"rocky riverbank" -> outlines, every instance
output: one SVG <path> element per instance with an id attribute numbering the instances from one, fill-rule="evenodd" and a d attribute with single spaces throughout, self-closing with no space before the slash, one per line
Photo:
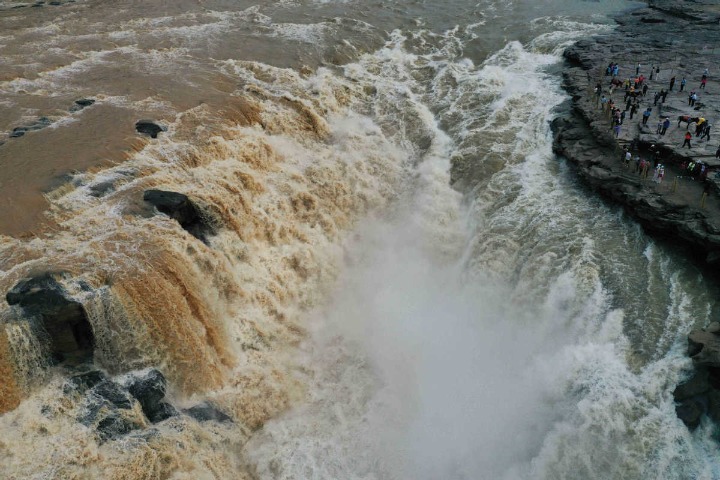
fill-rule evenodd
<path id="1" fill-rule="evenodd" d="M 696 123 L 679 122 L 680 117 L 703 118 L 711 125 L 720 119 L 720 6 L 710 1 L 649 0 L 647 7 L 626 12 L 617 18 L 618 28 L 609 34 L 580 41 L 565 52 L 564 87 L 572 97 L 564 112 L 553 123 L 555 151 L 577 165 L 578 174 L 595 190 L 605 197 L 622 205 L 650 234 L 688 249 L 711 269 L 720 264 L 720 162 L 715 153 L 720 147 L 720 132 L 711 127 L 708 140 L 696 134 Z M 714 324 L 689 334 L 688 354 L 693 360 L 695 370 L 691 378 L 676 389 L 677 414 L 689 428 L 695 429 L 705 415 L 720 423 L 720 324 Z M 610 63 L 619 65 L 618 80 L 630 79 L 632 85 L 640 74 L 645 77 L 646 93 L 637 97 L 639 102 L 637 113 L 630 120 L 624 85 L 611 91 L 612 75 L 605 75 Z M 610 112 L 602 104 L 602 96 L 626 113 L 620 128 L 614 128 Z M 655 161 L 666 169 L 664 179 L 654 179 Z M 646 172 L 636 168 L 636 157 L 650 161 Z M 670 126 L 662 135 L 657 126 L 669 117 Z M 630 150 L 632 160 L 626 165 L 624 147 Z M 692 106 L 688 98 L 692 91 L 699 97 Z M 687 132 L 691 133 L 690 147 L 683 146 Z M 642 113 L 649 108 L 653 109 L 645 123 Z M 694 162 L 705 166 L 700 169 L 688 169 Z M 707 68 L 707 84 L 702 86 L 702 78 Z M 655 95 L 667 91 L 664 101 Z M 595 91 L 599 83 L 603 91 Z"/>
<path id="2" fill-rule="evenodd" d="M 720 10 L 717 6 L 666 0 L 653 0 L 648 7 L 628 12 L 618 18 L 619 26 L 613 33 L 581 41 L 566 51 L 567 67 L 564 73 L 565 88 L 572 96 L 569 112 L 554 122 L 556 151 L 578 165 L 579 174 L 599 193 L 622 204 L 648 231 L 689 247 L 713 266 L 720 261 L 720 183 L 714 176 L 720 165 L 715 153 L 720 142 L 712 128 L 709 141 L 694 136 L 695 125 L 678 124 L 678 116 L 705 117 L 711 124 L 720 118 L 720 47 L 720 32 L 717 28 Z M 630 120 L 628 111 L 617 137 L 608 114 L 604 111 L 594 90 L 598 82 L 602 85 L 604 95 L 622 109 L 626 106 L 623 87 L 609 93 L 611 77 L 604 74 L 609 63 L 619 63 L 619 80 L 635 79 L 639 62 L 639 73 L 647 78 L 648 89 L 645 96 L 640 96 L 638 113 Z M 660 151 L 660 161 L 667 170 L 662 183 L 653 182 L 653 164 L 646 179 L 635 172 L 634 158 L 638 156 L 651 160 L 651 145 Z M 704 162 L 709 172 L 705 180 L 681 167 L 691 161 Z M 656 126 L 661 117 L 670 117 L 671 125 L 665 135 L 656 134 Z M 672 76 L 677 80 L 665 100 L 654 104 L 655 93 L 668 89 Z M 624 145 L 630 147 L 634 159 L 628 168 L 621 160 Z M 681 147 L 687 130 L 693 133 L 692 148 Z M 688 105 L 688 95 L 693 90 L 700 96 L 694 107 Z M 653 110 L 646 126 L 642 122 L 642 113 L 649 106 Z M 705 68 L 710 70 L 706 88 L 699 89 Z M 681 92 L 680 85 L 683 76 L 687 83 Z"/>

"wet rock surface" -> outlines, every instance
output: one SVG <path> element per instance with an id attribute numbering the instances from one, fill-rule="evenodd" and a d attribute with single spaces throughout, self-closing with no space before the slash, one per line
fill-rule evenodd
<path id="1" fill-rule="evenodd" d="M 153 424 L 178 414 L 177 410 L 169 403 L 163 402 L 166 392 L 167 383 L 165 378 L 159 370 L 155 369 L 151 369 L 146 371 L 136 373 L 128 376 L 124 385 L 130 394 L 139 401 L 143 411 L 146 416 Z"/>
<path id="2" fill-rule="evenodd" d="M 70 108 L 70 112 L 76 112 L 81 110 L 94 104 L 96 100 L 92 99 L 83 98 L 75 101 L 73 106 Z"/>
<path id="3" fill-rule="evenodd" d="M 679 418 L 691 429 L 695 429 L 701 421 L 704 414 L 716 423 L 720 423 L 720 327 L 714 322 L 704 330 L 695 330 L 688 335 L 688 354 L 693 361 L 694 371 L 689 379 L 677 386 L 673 393 L 676 404 L 676 411 Z"/>
<path id="4" fill-rule="evenodd" d="M 52 273 L 37 276 L 21 280 L 6 294 L 6 299 L 9 305 L 15 305 L 22 309 L 25 315 L 33 321 L 48 334 L 50 342 L 51 355 L 56 362 L 66 361 L 83 362 L 92 358 L 94 345 L 94 336 L 93 331 L 82 304 L 72 298 Z"/>
<path id="5" fill-rule="evenodd" d="M 116 440 L 132 432 L 152 432 L 152 425 L 183 414 L 201 422 L 215 421 L 221 423 L 233 423 L 232 418 L 210 402 L 206 401 L 187 409 L 180 411 L 165 399 L 167 383 L 163 374 L 157 369 L 151 368 L 143 370 L 130 372 L 113 379 L 100 370 L 91 370 L 71 375 L 66 381 L 63 390 L 66 394 L 76 394 L 81 396 L 81 412 L 76 421 L 93 429 L 102 441 Z"/>
<path id="6" fill-rule="evenodd" d="M 711 121 L 720 118 L 720 71 L 715 70 L 720 58 L 720 50 L 709 47 L 720 45 L 719 12 L 709 4 L 658 0 L 649 2 L 649 6 L 620 16 L 618 29 L 609 34 L 579 41 L 565 52 L 568 67 L 564 72 L 564 86 L 573 100 L 562 107 L 561 116 L 553 122 L 555 151 L 577 165 L 579 175 L 592 188 L 605 197 L 620 204 L 652 235 L 668 239 L 709 264 L 717 263 L 720 253 L 720 182 L 714 175 L 720 168 L 720 161 L 714 157 L 719 142 L 713 131 L 707 141 L 693 136 L 693 148 L 681 148 L 687 124 L 678 125 L 679 115 L 703 116 Z M 609 93 L 611 76 L 605 76 L 605 69 L 611 61 L 620 64 L 619 79 L 635 78 L 638 62 L 641 74 L 653 78 L 646 81 L 649 87 L 647 95 L 639 97 L 639 111 L 631 121 L 628 111 L 618 136 L 614 134 L 609 116 L 603 110 L 593 90 L 599 81 L 607 98 L 612 98 L 621 110 L 626 107 L 623 87 Z M 655 149 L 667 171 L 663 184 L 653 182 L 652 161 L 648 177 L 644 178 L 635 170 L 634 161 L 627 168 L 622 161 L 623 147 L 628 147 L 633 155 L 652 160 Z M 707 165 L 706 177 L 688 173 L 682 166 L 699 160 Z M 665 135 L 657 134 L 656 125 L 663 116 L 670 116 L 671 126 Z M 654 102 L 655 93 L 668 89 L 671 77 L 677 79 L 665 102 Z M 688 93 L 692 90 L 699 92 L 700 98 L 694 110 L 688 106 Z M 714 69 L 704 90 L 698 88 L 705 68 Z M 648 106 L 653 109 L 647 126 L 642 124 L 642 113 Z M 687 83 L 683 92 L 679 92 L 683 76 Z"/>
<path id="7" fill-rule="evenodd" d="M 135 127 L 137 132 L 148 135 L 152 138 L 157 138 L 158 134 L 167 130 L 167 128 L 158 124 L 152 120 L 140 120 L 136 122 Z"/>
<path id="8" fill-rule="evenodd" d="M 16 138 L 24 136 L 28 132 L 40 130 L 47 127 L 53 123 L 49 118 L 45 117 L 41 117 L 36 120 L 28 124 L 14 128 L 8 137 L 12 138 Z"/>
<path id="9" fill-rule="evenodd" d="M 611 33 L 579 41 L 565 52 L 564 88 L 573 98 L 562 106 L 559 117 L 551 123 L 555 135 L 554 150 L 576 165 L 578 175 L 593 189 L 606 198 L 621 205 L 650 235 L 666 240 L 673 248 L 682 248 L 709 267 L 720 263 L 720 181 L 714 174 L 720 170 L 720 158 L 715 156 L 720 144 L 714 128 L 706 140 L 696 133 L 696 123 L 702 116 L 710 123 L 720 120 L 720 31 L 720 13 L 715 2 L 705 1 L 650 0 L 647 7 L 624 13 L 616 19 L 620 27 Z M 706 416 L 720 425 L 720 324 L 714 322 L 705 329 L 691 332 L 688 338 L 688 354 L 692 359 L 694 368 L 688 380 L 677 386 L 674 392 L 677 416 L 691 429 L 697 428 Z M 620 65 L 619 80 L 636 79 L 638 72 L 646 77 L 647 94 L 638 96 L 638 112 L 630 119 L 624 86 L 610 91 L 612 77 L 604 73 L 611 62 Z M 613 129 L 612 119 L 601 103 L 601 95 L 611 99 L 626 115 L 617 134 Z M 663 183 L 653 181 L 652 168 L 656 160 L 668 170 Z M 637 156 L 650 162 L 650 174 L 646 177 L 638 171 L 634 161 Z M 687 165 L 700 162 L 705 165 L 704 176 L 688 170 Z M 670 120 L 670 126 L 663 135 L 658 125 L 667 116 Z M 625 165 L 623 147 L 629 148 L 633 161 Z M 687 131 L 692 133 L 691 147 L 682 147 Z M 642 111 L 652 109 L 646 125 L 642 123 Z M 706 87 L 700 88 L 705 68 L 709 69 Z M 694 90 L 700 98 L 691 106 L 689 95 Z M 599 95 L 594 92 L 598 82 L 602 89 Z M 667 92 L 665 101 L 658 94 Z"/>
<path id="10" fill-rule="evenodd" d="M 195 202 L 185 195 L 177 192 L 158 190 L 146 190 L 143 196 L 143 200 L 154 206 L 159 211 L 178 221 L 181 227 L 200 240 L 207 243 L 207 237 L 216 233 L 215 223 L 208 214 L 202 211 Z"/>
<path id="11" fill-rule="evenodd" d="M 232 418 L 217 408 L 216 406 L 209 402 L 204 402 L 183 411 L 184 413 L 201 422 L 210 421 L 215 421 L 223 423 L 232 422 Z"/>

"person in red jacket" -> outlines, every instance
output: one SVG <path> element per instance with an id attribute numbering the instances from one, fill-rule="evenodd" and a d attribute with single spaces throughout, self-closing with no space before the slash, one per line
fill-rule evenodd
<path id="1" fill-rule="evenodd" d="M 686 146 L 689 148 L 691 148 L 691 143 L 692 135 L 690 132 L 686 132 L 684 139 L 685 139 L 683 144 L 681 148 Z"/>

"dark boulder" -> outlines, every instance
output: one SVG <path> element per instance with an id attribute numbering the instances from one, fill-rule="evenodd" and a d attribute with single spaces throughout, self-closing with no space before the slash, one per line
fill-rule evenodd
<path id="1" fill-rule="evenodd" d="M 96 102 L 94 99 L 90 99 L 84 98 L 75 101 L 73 106 L 70 109 L 71 112 L 76 112 L 81 110 L 92 105 Z"/>
<path id="2" fill-rule="evenodd" d="M 701 419 L 707 408 L 707 399 L 702 396 L 698 396 L 686 400 L 676 405 L 676 413 L 679 419 L 691 430 L 693 430 L 699 426 Z"/>
<path id="3" fill-rule="evenodd" d="M 102 441 L 105 441 L 118 438 L 142 427 L 139 423 L 113 412 L 101 419 L 97 424 L 96 429 Z"/>
<path id="4" fill-rule="evenodd" d="M 138 120 L 135 125 L 137 132 L 148 135 L 152 138 L 157 138 L 158 134 L 167 130 L 167 128 L 159 125 L 155 122 L 151 120 Z"/>
<path id="5" fill-rule="evenodd" d="M 162 373 L 156 369 L 151 369 L 141 372 L 130 374 L 125 382 L 125 385 L 129 393 L 138 400 L 146 416 L 151 422 L 156 423 L 177 414 L 176 409 L 166 402 L 162 402 L 166 392 L 166 380 Z"/>
<path id="6" fill-rule="evenodd" d="M 16 305 L 23 309 L 24 313 L 32 318 L 39 319 L 42 327 L 49 336 L 51 354 L 56 361 L 70 361 L 74 363 L 81 363 L 92 359 L 94 344 L 94 334 L 83 307 L 80 303 L 71 298 L 65 290 L 51 274 L 45 274 L 20 281 L 6 295 L 7 302 L 11 305 Z"/>
<path id="7" fill-rule="evenodd" d="M 157 423 L 167 419 L 171 417 L 179 415 L 178 410 L 174 406 L 167 402 L 162 401 L 158 404 L 157 409 L 153 411 L 151 415 L 148 415 L 148 419 L 153 423 Z"/>
<path id="8" fill-rule="evenodd" d="M 9 136 L 12 138 L 17 138 L 25 135 L 27 132 L 40 130 L 52 124 L 52 120 L 46 117 L 40 117 L 32 123 L 22 126 L 14 128 Z"/>
<path id="9" fill-rule="evenodd" d="M 204 402 L 183 411 L 183 412 L 193 418 L 201 422 L 210 421 L 216 421 L 222 423 L 233 422 L 232 418 L 220 410 L 215 406 L 209 402 Z"/>
<path id="10" fill-rule="evenodd" d="M 107 375 L 103 372 L 99 370 L 93 370 L 71 376 L 66 382 L 64 389 L 64 393 L 66 394 L 73 390 L 83 393 L 89 389 L 92 388 L 101 382 L 107 380 Z"/>
<path id="11" fill-rule="evenodd" d="M 9 136 L 11 138 L 15 138 L 22 137 L 27 132 L 27 128 L 25 127 L 15 127 L 12 131 Z"/>
<path id="12" fill-rule="evenodd" d="M 206 214 L 201 211 L 194 202 L 185 195 L 177 192 L 158 190 L 145 190 L 143 200 L 149 203 L 163 213 L 178 221 L 181 227 L 200 240 L 206 242 L 207 236 L 215 234 L 216 230 Z"/>
<path id="13" fill-rule="evenodd" d="M 703 370 L 698 370 L 689 380 L 677 386 L 672 394 L 676 402 L 680 402 L 689 398 L 707 393 L 711 388 L 707 371 Z"/>
<path id="14" fill-rule="evenodd" d="M 705 331 L 697 330 L 691 332 L 688 336 L 688 355 L 692 358 L 693 362 L 696 366 L 716 367 L 720 367 L 720 335 Z"/>
<path id="15" fill-rule="evenodd" d="M 116 438 L 143 427 L 143 422 L 132 409 L 136 401 L 125 388 L 109 379 L 105 379 L 86 392 L 84 402 L 84 407 L 78 421 L 87 426 L 95 429 L 102 441 Z"/>
<path id="16" fill-rule="evenodd" d="M 110 380 L 106 380 L 99 383 L 91 389 L 90 394 L 99 398 L 101 403 L 106 402 L 119 409 L 132 409 L 134 401 L 129 392 L 120 385 Z"/>

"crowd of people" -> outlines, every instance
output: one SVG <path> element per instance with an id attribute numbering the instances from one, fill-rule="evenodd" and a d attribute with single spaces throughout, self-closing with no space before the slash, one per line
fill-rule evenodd
<path id="1" fill-rule="evenodd" d="M 672 124 L 669 116 L 662 114 L 662 108 L 678 82 L 675 76 L 671 77 L 667 86 L 654 93 L 652 99 L 648 99 L 649 83 L 655 76 L 657 82 L 660 71 L 659 66 L 651 66 L 649 77 L 640 73 L 641 65 L 637 64 L 634 77 L 620 79 L 620 65 L 614 62 L 609 64 L 605 70 L 605 75 L 610 78 L 607 89 L 603 88 L 602 82 L 596 82 L 595 91 L 597 104 L 610 121 L 612 130 L 616 137 L 620 137 L 621 127 L 628 115 L 631 120 L 641 109 L 641 103 L 645 103 L 646 107 L 642 113 L 641 128 L 646 128 L 655 108 L 657 112 L 656 135 L 663 138 Z M 634 159 L 634 172 L 647 179 L 652 171 L 652 180 L 660 185 L 665 175 L 665 166 L 661 161 L 662 154 L 660 149 L 653 145 L 649 149 L 650 158 L 643 158 L 638 147 L 639 143 L 637 138 L 631 142 L 630 148 L 625 147 L 621 155 L 621 160 L 627 169 L 631 169 Z M 680 115 L 678 119 L 678 129 L 684 121 L 686 128 L 681 148 L 692 148 L 693 134 L 690 130 L 690 125 L 694 123 L 694 136 L 697 141 L 710 141 L 711 123 L 702 116 Z M 702 180 L 707 178 L 710 168 L 706 163 L 699 161 L 686 161 L 679 165 L 681 171 L 680 175 Z M 688 95 L 688 106 L 697 109 L 702 106 L 699 102 L 699 96 L 697 90 L 691 90 Z M 705 68 L 700 81 L 699 90 L 705 90 L 708 81 L 709 71 Z M 617 105 L 612 96 L 618 91 L 623 91 L 623 105 Z M 684 75 L 679 82 L 679 92 L 684 92 L 688 82 Z M 715 154 L 715 158 L 720 159 L 720 145 Z"/>

